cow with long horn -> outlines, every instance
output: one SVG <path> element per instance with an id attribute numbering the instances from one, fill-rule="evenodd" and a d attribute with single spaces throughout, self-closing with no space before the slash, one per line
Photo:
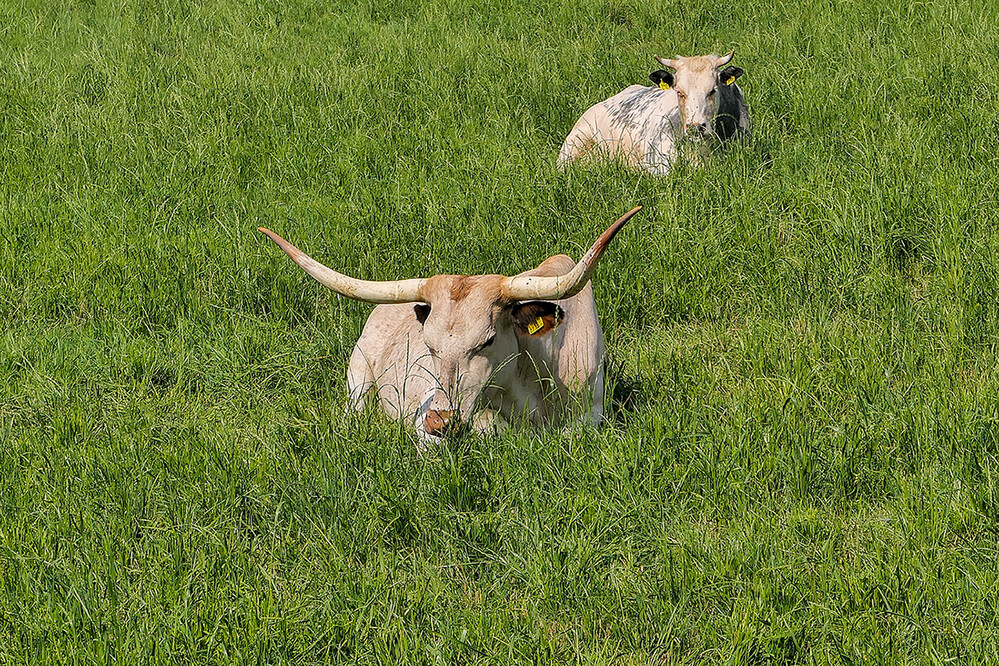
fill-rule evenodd
<path id="1" fill-rule="evenodd" d="M 383 411 L 392 418 L 411 420 L 421 438 L 439 438 L 463 423 L 480 432 L 519 423 L 559 425 L 576 415 L 596 425 L 603 419 L 604 341 L 589 280 L 607 245 L 625 223 L 641 209 L 640 205 L 621 217 L 603 233 L 578 263 L 563 255 L 552 256 L 533 269 L 512 277 L 497 275 L 439 275 L 422 279 L 376 282 L 354 279 L 320 264 L 270 230 L 259 228 L 308 274 L 333 291 L 357 300 L 376 304 L 351 354 L 347 373 L 351 403 L 359 410 L 373 393 Z"/>
<path id="2" fill-rule="evenodd" d="M 750 119 L 744 96 L 736 81 L 744 72 L 741 68 L 729 65 L 734 56 L 734 50 L 724 56 L 708 55 L 668 59 L 656 56 L 657 61 L 669 70 L 655 70 L 648 76 L 655 86 L 632 85 L 616 95 L 589 108 L 574 125 L 561 147 L 557 161 L 560 169 L 577 160 L 597 157 L 622 159 L 627 165 L 663 176 L 680 154 L 680 146 L 683 139 L 693 148 L 685 153 L 695 162 L 703 161 L 711 145 L 737 138 L 749 138 Z"/>

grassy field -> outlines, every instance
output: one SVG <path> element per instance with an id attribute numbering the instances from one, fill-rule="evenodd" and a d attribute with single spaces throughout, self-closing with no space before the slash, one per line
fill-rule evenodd
<path id="1" fill-rule="evenodd" d="M 292 663 L 937 664 L 999 661 L 999 228 L 997 180 L 999 10 L 982 2 L 826 0 L 721 3 L 699 0 L 222 2 L 67 0 L 0 4 L 0 663 Z M 456 439 L 420 455 L 412 435 L 377 414 L 346 414 L 346 359 L 370 309 L 317 286 L 254 229 L 266 225 L 331 266 L 359 277 L 391 279 L 439 273 L 518 272 L 557 252 L 578 256 L 611 221 L 637 203 L 647 207 L 614 241 L 593 281 L 613 368 L 610 419 L 600 430 L 538 431 Z M 723 53 L 733 46 L 755 125 L 755 143 L 659 181 L 608 165 L 556 172 L 554 154 L 580 112 L 654 70 L 652 55 Z"/>

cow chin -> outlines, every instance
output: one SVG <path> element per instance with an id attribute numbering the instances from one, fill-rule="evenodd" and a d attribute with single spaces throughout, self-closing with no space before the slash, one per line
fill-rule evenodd
<path id="1" fill-rule="evenodd" d="M 683 139 L 687 142 L 692 144 L 701 145 L 705 144 L 709 142 L 709 135 L 695 131 L 688 131 L 683 134 Z"/>
<path id="2" fill-rule="evenodd" d="M 714 132 L 710 130 L 706 132 L 693 131 L 684 133 L 680 145 L 685 157 L 691 164 L 698 165 L 705 165 L 709 159 L 711 154 L 719 143 L 717 136 Z M 681 147 L 686 144 L 686 151 Z"/>
<path id="3" fill-rule="evenodd" d="M 715 142 L 718 136 L 710 129 L 705 130 L 689 129 L 685 129 L 683 133 L 683 139 L 691 143 L 700 145 L 705 144 L 711 144 Z"/>

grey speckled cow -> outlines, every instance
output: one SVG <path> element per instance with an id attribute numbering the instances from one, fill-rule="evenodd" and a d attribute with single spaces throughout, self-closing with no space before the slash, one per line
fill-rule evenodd
<path id="1" fill-rule="evenodd" d="M 748 136 L 750 129 L 748 111 L 742 91 L 735 82 L 744 72 L 740 67 L 727 66 L 734 56 L 734 50 L 725 56 L 708 55 L 667 59 L 655 56 L 660 63 L 674 72 L 658 70 L 649 75 L 656 86 L 632 85 L 616 95 L 589 108 L 575 124 L 561 147 L 557 163 L 560 168 L 576 160 L 594 157 L 620 158 L 629 165 L 659 175 L 665 174 L 678 154 L 678 142 L 683 137 L 689 138 L 695 149 L 690 156 L 696 160 L 702 159 L 711 143 Z"/>
<path id="2" fill-rule="evenodd" d="M 376 304 L 351 355 L 348 371 L 348 386 L 354 407 L 361 409 L 372 394 L 388 417 L 411 421 L 421 439 L 439 438 L 461 422 L 480 432 L 522 422 L 559 425 L 575 415 L 597 425 L 603 417 L 604 367 L 604 342 L 589 279 L 603 252 L 616 233 L 641 207 L 634 208 L 607 229 L 577 264 L 565 255 L 553 255 L 534 269 L 509 278 L 501 275 L 440 275 L 428 278 L 380 282 L 357 280 L 321 265 L 270 230 L 260 228 L 305 271 L 331 290 L 354 299 Z"/>

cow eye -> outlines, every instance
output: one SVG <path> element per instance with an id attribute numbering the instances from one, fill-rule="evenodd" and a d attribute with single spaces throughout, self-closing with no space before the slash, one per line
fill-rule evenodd
<path id="1" fill-rule="evenodd" d="M 477 353 L 492 345 L 495 340 L 495 333 L 485 341 L 472 350 L 472 353 Z"/>

